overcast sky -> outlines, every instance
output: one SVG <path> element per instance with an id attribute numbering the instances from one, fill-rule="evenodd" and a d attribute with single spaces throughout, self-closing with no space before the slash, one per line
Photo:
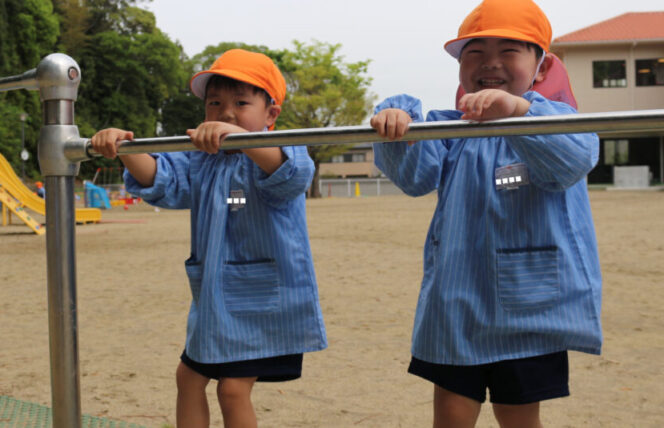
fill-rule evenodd
<path id="1" fill-rule="evenodd" d="M 292 47 L 292 40 L 307 42 L 315 40 L 342 45 L 341 53 L 348 62 L 370 59 L 369 75 L 373 78 L 371 90 L 380 100 L 393 94 L 408 93 L 422 99 L 425 111 L 432 109 L 452 108 L 458 81 L 458 64 L 442 48 L 443 44 L 456 36 L 459 25 L 465 17 L 481 1 L 429 0 L 245 0 L 240 1 L 214 0 L 154 0 L 142 6 L 155 13 L 158 27 L 173 39 L 180 42 L 189 56 L 199 53 L 207 46 L 229 41 L 264 45 L 275 49 Z M 646 11 L 664 11 L 664 2 L 660 0 L 601 1 L 591 0 L 538 0 L 538 4 L 550 19 L 555 38 L 627 12 Z"/>

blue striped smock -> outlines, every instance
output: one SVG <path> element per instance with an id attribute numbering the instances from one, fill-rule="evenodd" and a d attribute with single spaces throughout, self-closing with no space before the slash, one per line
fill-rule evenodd
<path id="1" fill-rule="evenodd" d="M 594 134 L 542 135 L 420 141 L 411 147 L 402 142 L 374 144 L 375 164 L 408 195 L 417 196 L 437 190 L 438 200 L 424 247 L 424 272 L 414 323 L 412 353 L 415 358 L 438 364 L 473 365 L 569 350 L 599 354 L 602 341 L 600 321 L 601 279 L 596 241 L 586 185 L 584 178 L 598 160 L 598 137 Z M 495 183 L 496 168 L 525 163 L 531 183 L 511 190 L 497 190 Z M 532 104 L 526 116 L 537 116 L 576 113 L 569 105 L 547 100 L 534 91 L 524 95 Z M 386 99 L 375 109 L 400 108 L 409 113 L 414 121 L 423 121 L 420 101 L 405 94 Z M 430 111 L 426 121 L 457 120 L 462 114 L 457 111 Z"/>
<path id="2" fill-rule="evenodd" d="M 191 210 L 191 257 L 184 263 L 193 295 L 187 324 L 186 351 L 190 358 L 201 363 L 217 363 L 262 358 L 324 349 L 327 345 L 307 231 L 304 193 L 310 183 L 314 168 L 305 146 L 281 148 L 288 160 L 269 176 L 243 153 L 210 155 L 200 151 L 154 155 L 157 161 L 157 173 L 152 187 L 142 188 L 130 174 L 124 173 L 127 190 L 153 205 L 166 208 Z M 245 205 L 230 203 L 228 198 L 245 198 Z"/>

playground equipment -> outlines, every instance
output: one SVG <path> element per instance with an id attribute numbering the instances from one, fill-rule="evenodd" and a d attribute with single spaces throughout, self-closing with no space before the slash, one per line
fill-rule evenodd
<path id="1" fill-rule="evenodd" d="M 17 203 L 21 211 L 24 207 L 34 212 L 43 216 L 46 214 L 46 207 L 45 200 L 35 194 L 32 190 L 25 186 L 20 178 L 14 171 L 11 165 L 4 156 L 0 154 L 0 184 L 4 189 Z M 92 208 L 79 208 L 75 210 L 75 221 L 78 223 L 95 223 L 101 221 L 101 210 Z M 33 226 L 26 221 L 22 216 L 15 212 L 26 224 L 34 230 Z M 2 203 L 10 209 L 9 204 L 3 198 Z M 41 233 L 35 232 L 41 234 L 44 229 L 40 227 Z"/>
<path id="2" fill-rule="evenodd" d="M 122 175 L 124 168 L 122 167 L 99 167 L 95 172 L 93 179 L 91 180 L 92 184 L 105 184 L 122 183 Z M 99 183 L 97 183 L 97 179 L 101 179 Z"/>
<path id="3" fill-rule="evenodd" d="M 73 59 L 63 54 L 51 54 L 44 58 L 36 68 L 19 75 L 0 79 L 0 90 L 28 89 L 40 91 L 44 121 L 39 143 L 39 161 L 42 173 L 46 177 L 47 275 L 53 428 L 81 428 L 81 420 L 76 308 L 76 283 L 74 229 L 74 202 L 73 181 L 78 171 L 79 163 L 99 155 L 93 151 L 88 140 L 80 137 L 73 120 L 74 103 L 80 81 L 80 69 Z M 619 133 L 624 131 L 643 130 L 664 133 L 664 109 L 633 112 L 621 112 L 535 117 L 512 118 L 480 123 L 459 121 L 414 123 L 404 137 L 405 141 L 430 139 L 566 133 L 605 132 Z M 388 141 L 378 136 L 370 126 L 349 127 L 262 132 L 229 135 L 223 144 L 226 149 L 296 145 L 321 145 Z M 191 151 L 196 150 L 187 136 L 126 140 L 119 144 L 118 154 L 158 152 Z"/>
<path id="4" fill-rule="evenodd" d="M 41 224 L 31 217 L 23 208 L 22 204 L 8 193 L 1 185 L 0 188 L 0 203 L 2 206 L 2 224 L 3 226 L 7 225 L 7 211 L 12 212 L 37 234 L 41 235 L 45 233 L 45 229 L 41 225 Z"/>
<path id="5" fill-rule="evenodd" d="M 86 205 L 87 206 L 95 208 L 109 209 L 111 208 L 111 204 L 107 194 L 106 190 L 87 181 L 84 181 L 84 189 Z"/>
<path id="6" fill-rule="evenodd" d="M 136 198 L 126 193 L 123 177 L 124 167 L 101 167 L 97 169 L 93 178 L 86 186 L 86 191 L 85 195 L 86 207 L 98 207 L 105 209 L 111 206 L 124 206 L 125 210 L 131 205 L 140 202 L 140 198 Z M 98 195 L 103 200 L 99 201 L 96 198 L 98 189 L 105 190 L 107 195 Z M 103 199 L 108 199 L 108 205 Z M 89 191 L 88 188 L 93 189 Z"/>

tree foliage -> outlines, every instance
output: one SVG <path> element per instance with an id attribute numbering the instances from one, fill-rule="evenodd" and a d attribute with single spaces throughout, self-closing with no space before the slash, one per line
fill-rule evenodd
<path id="1" fill-rule="evenodd" d="M 52 52 L 58 36 L 58 22 L 53 12 L 51 2 L 46 0 L 0 0 L 0 77 L 17 75 L 35 67 L 43 56 Z M 39 173 L 37 158 L 37 143 L 41 122 L 41 108 L 38 94 L 33 91 L 20 90 L 0 93 L 0 152 L 5 156 L 15 169 L 19 170 L 22 163 L 20 158 L 21 146 L 21 128 L 20 113 L 27 113 L 25 124 L 25 146 L 32 157 L 25 163 L 27 176 L 37 177 Z"/>
<path id="2" fill-rule="evenodd" d="M 347 64 L 339 54 L 341 45 L 317 42 L 308 45 L 294 40 L 294 50 L 287 51 L 283 59 L 283 67 L 288 83 L 288 95 L 277 125 L 286 128 L 314 128 L 336 126 L 359 125 L 371 111 L 374 96 L 368 91 L 372 79 L 366 76 L 369 61 L 361 61 Z M 310 188 L 310 197 L 320 197 L 318 185 L 320 163 L 328 161 L 333 157 L 348 150 L 349 145 L 309 146 L 309 153 L 313 160 L 316 168 L 313 182 Z"/>
<path id="3" fill-rule="evenodd" d="M 77 27 L 76 31 L 62 33 L 60 44 L 71 53 L 83 71 L 76 108 L 77 116 L 76 121 L 82 136 L 90 136 L 98 130 L 109 127 L 116 127 L 133 130 L 137 136 L 148 137 L 156 135 L 162 109 L 168 100 L 178 92 L 187 77 L 180 62 L 183 56 L 182 47 L 173 42 L 157 28 L 154 15 L 149 11 L 133 6 L 138 1 L 120 0 L 88 0 L 83 3 L 73 0 L 60 0 L 57 9 L 61 11 L 61 21 L 63 28 Z M 117 160 L 96 159 L 82 164 L 81 174 L 88 177 L 97 167 L 119 164 Z"/>

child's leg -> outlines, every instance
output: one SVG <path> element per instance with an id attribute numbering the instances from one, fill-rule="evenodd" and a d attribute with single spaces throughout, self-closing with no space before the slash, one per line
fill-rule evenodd
<path id="1" fill-rule="evenodd" d="M 568 358 L 566 351 L 519 359 L 502 361 L 495 363 L 489 387 L 494 414 L 501 428 L 541 428 L 540 413 L 540 402 L 546 400 L 569 395 L 568 380 Z"/>
<path id="2" fill-rule="evenodd" d="M 494 414 L 501 428 L 543 428 L 540 419 L 540 406 L 539 401 L 535 403 L 516 405 L 509 405 L 493 403 L 493 408 Z"/>
<path id="3" fill-rule="evenodd" d="M 252 376 L 251 378 L 224 378 L 220 379 L 217 387 L 217 394 L 220 406 L 222 411 L 225 428 L 257 428 L 257 422 L 256 417 L 251 400 L 251 394 L 252 388 L 257 378 Z"/>
<path id="4" fill-rule="evenodd" d="M 449 391 L 434 384 L 434 417 L 433 428 L 473 428 L 479 415 L 481 407 L 481 403 L 470 398 Z"/>
<path id="5" fill-rule="evenodd" d="M 209 378 L 203 376 L 192 370 L 184 364 L 181 361 L 176 372 L 177 393 L 176 416 L 176 423 L 178 428 L 205 428 L 209 427 L 209 409 L 205 389 L 209 382 Z"/>

